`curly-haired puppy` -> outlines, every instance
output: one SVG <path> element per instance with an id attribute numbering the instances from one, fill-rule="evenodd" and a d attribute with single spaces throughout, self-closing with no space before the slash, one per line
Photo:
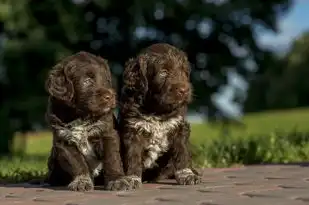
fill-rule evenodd
<path id="1" fill-rule="evenodd" d="M 188 141 L 190 133 L 190 125 L 185 119 L 188 104 L 191 100 L 190 66 L 185 53 L 174 47 L 168 44 L 154 44 L 143 51 L 135 58 L 130 60 L 126 63 L 123 75 L 123 85 L 120 103 L 119 124 L 120 136 L 122 143 L 123 159 L 125 172 L 129 176 L 142 178 L 142 181 L 153 181 L 168 177 L 175 177 L 177 183 L 183 185 L 196 184 L 201 181 L 201 177 L 196 171 L 191 168 L 191 155 L 188 149 Z"/>
<path id="2" fill-rule="evenodd" d="M 53 186 L 68 185 L 69 190 L 81 191 L 85 191 L 93 189 L 94 183 L 100 184 L 104 184 L 106 189 L 111 190 L 125 190 L 134 188 L 135 181 L 124 176 L 123 167 L 120 155 L 120 150 L 119 135 L 115 128 L 116 124 L 115 118 L 113 114 L 113 108 L 115 108 L 116 100 L 115 93 L 112 88 L 111 75 L 107 62 L 102 58 L 86 52 L 79 52 L 62 60 L 50 71 L 46 83 L 46 89 L 49 94 L 49 98 L 48 109 L 46 115 L 47 121 L 52 129 L 53 137 L 53 142 L 51 154 L 48 160 L 48 176 L 46 182 Z"/>

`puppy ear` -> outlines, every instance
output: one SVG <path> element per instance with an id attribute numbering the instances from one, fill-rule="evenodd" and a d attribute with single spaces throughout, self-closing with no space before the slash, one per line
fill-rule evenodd
<path id="1" fill-rule="evenodd" d="M 125 88 L 131 92 L 138 92 L 142 94 L 145 94 L 148 90 L 147 69 L 147 61 L 141 57 L 139 57 L 135 59 L 130 59 L 126 62 L 125 67 L 123 74 L 123 81 Z"/>
<path id="2" fill-rule="evenodd" d="M 64 101 L 67 105 L 71 105 L 72 103 L 73 98 L 74 94 L 74 87 L 72 81 L 68 78 L 67 73 L 67 68 L 61 64 L 58 64 L 50 71 L 47 79 L 45 83 L 45 88 L 49 95 L 59 100 Z"/>

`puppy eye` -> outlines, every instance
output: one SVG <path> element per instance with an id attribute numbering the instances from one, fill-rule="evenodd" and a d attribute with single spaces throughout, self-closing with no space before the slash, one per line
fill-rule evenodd
<path id="1" fill-rule="evenodd" d="M 166 72 L 161 72 L 160 74 L 159 72 L 159 77 L 164 78 L 168 75 L 167 74 Z"/>
<path id="2" fill-rule="evenodd" d="M 89 71 L 86 73 L 87 77 L 88 77 L 92 79 L 96 78 L 95 77 L 94 73 L 90 71 Z"/>

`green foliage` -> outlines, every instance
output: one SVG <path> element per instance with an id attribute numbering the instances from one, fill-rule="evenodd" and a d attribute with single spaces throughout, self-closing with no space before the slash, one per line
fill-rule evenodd
<path id="1" fill-rule="evenodd" d="M 235 137 L 240 136 L 267 135 L 270 133 L 275 132 L 279 130 L 282 132 L 288 132 L 292 130 L 297 130 L 301 132 L 309 132 L 309 126 L 307 122 L 309 118 L 309 111 L 306 107 L 301 109 L 293 109 L 285 111 L 271 111 L 252 114 L 246 115 L 242 120 L 245 125 L 244 127 L 232 125 L 225 127 L 229 136 Z M 215 139 L 219 137 L 223 134 L 220 124 L 207 124 L 192 124 L 192 130 L 191 139 L 192 143 L 197 144 L 206 143 L 211 140 Z"/>
<path id="2" fill-rule="evenodd" d="M 309 133 L 306 133 L 295 131 L 285 133 L 276 132 L 263 135 L 243 136 L 235 137 L 225 136 L 219 137 L 207 143 L 193 146 L 193 157 L 196 164 L 205 167 L 226 167 L 235 164 L 246 164 L 281 163 L 300 162 L 309 160 Z"/>
<path id="3" fill-rule="evenodd" d="M 17 156 L 9 157 L 4 157 L 0 159 L 0 183 L 7 183 L 26 182 L 33 179 L 43 178 L 45 175 L 47 171 L 47 155 L 43 157 L 23 157 Z"/>
<path id="4" fill-rule="evenodd" d="M 309 160 L 309 126 L 307 122 L 309 118 L 309 110 L 305 108 L 301 109 L 294 109 L 286 111 L 271 111 L 254 114 L 246 115 L 243 120 L 245 124 L 245 128 L 241 128 L 233 126 L 229 127 L 229 132 L 227 136 L 223 136 L 220 127 L 208 124 L 204 125 L 192 124 L 192 134 L 191 138 L 194 161 L 198 166 L 215 167 L 223 167 L 230 166 L 234 164 L 276 163 L 300 162 Z"/>
<path id="5" fill-rule="evenodd" d="M 308 65 L 309 67 L 309 31 L 306 31 L 293 42 L 289 51 L 284 56 L 272 59 L 273 63 L 268 64 L 263 75 L 257 77 L 255 80 L 251 82 L 251 86 L 245 108 L 246 111 L 259 111 L 269 109 L 285 109 L 308 106 L 309 104 L 309 82 L 307 79 L 309 72 Z"/>

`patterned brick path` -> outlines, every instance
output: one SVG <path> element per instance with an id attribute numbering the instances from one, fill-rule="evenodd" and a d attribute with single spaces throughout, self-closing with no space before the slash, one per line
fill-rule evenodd
<path id="1" fill-rule="evenodd" d="M 220 169 L 204 169 L 203 184 L 192 186 L 181 186 L 175 185 L 173 180 L 162 182 L 158 184 L 145 184 L 142 189 L 137 191 L 123 192 L 109 192 L 101 190 L 98 186 L 95 191 L 85 193 L 71 192 L 61 188 L 54 190 L 44 187 L 36 187 L 24 184 L 8 185 L 0 185 L 0 204 L 3 205 L 23 204 L 28 205 L 118 205 L 139 205 L 143 204 L 156 205 L 175 205 L 179 204 L 192 205 L 294 205 L 298 205 L 309 204 L 309 166 L 301 165 L 261 165 L 238 168 Z"/>

